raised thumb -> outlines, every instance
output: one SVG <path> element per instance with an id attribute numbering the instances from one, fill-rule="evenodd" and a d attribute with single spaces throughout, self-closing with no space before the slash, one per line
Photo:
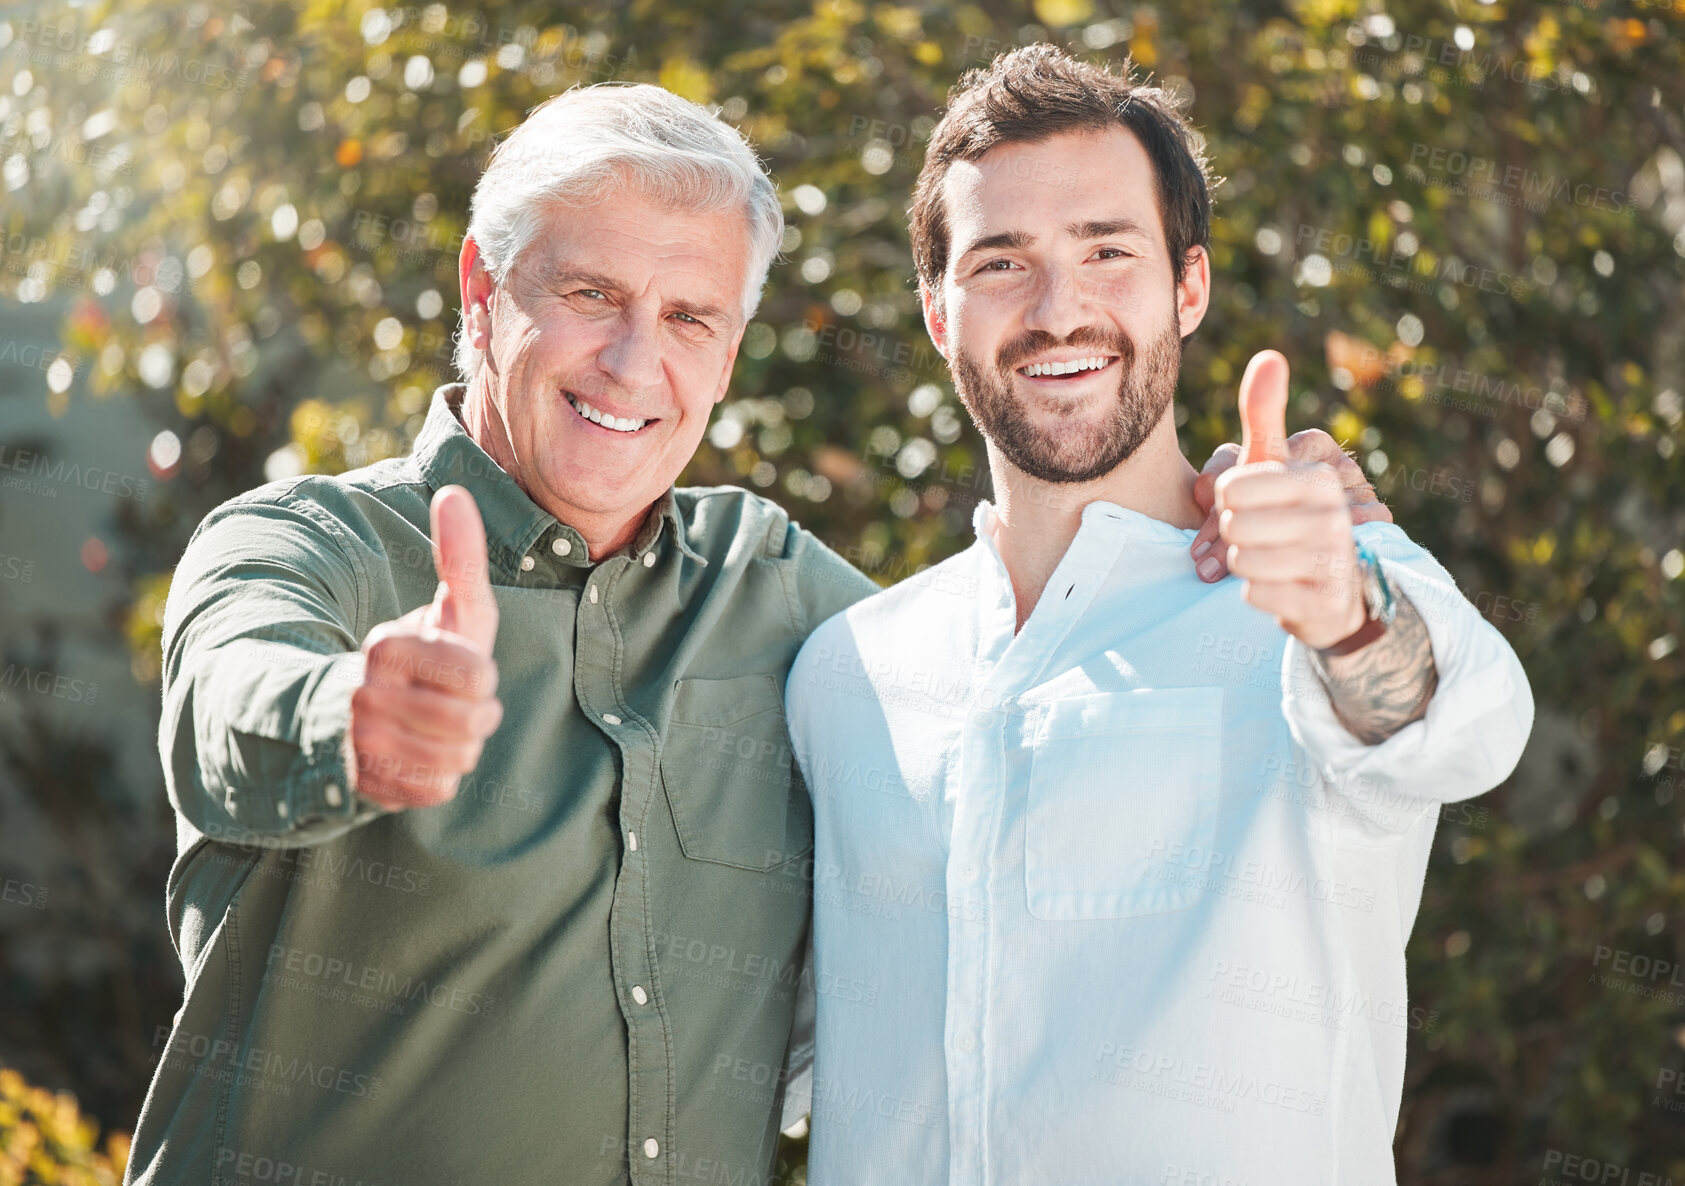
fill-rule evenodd
<path id="1" fill-rule="evenodd" d="M 1240 465 L 1269 460 L 1286 461 L 1288 457 L 1285 422 L 1289 369 L 1286 358 L 1276 350 L 1265 350 L 1253 355 L 1239 387 L 1239 408 L 1242 430 Z"/>
<path id="2" fill-rule="evenodd" d="M 440 581 L 433 604 L 427 616 L 432 624 L 466 638 L 489 657 L 493 651 L 498 623 L 498 610 L 489 577 L 488 547 L 482 520 L 472 495 L 461 485 L 446 485 L 436 492 L 430 504 L 430 524 L 434 563 Z"/>

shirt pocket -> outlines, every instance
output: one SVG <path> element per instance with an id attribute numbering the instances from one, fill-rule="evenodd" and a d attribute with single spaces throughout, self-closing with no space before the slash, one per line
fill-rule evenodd
<path id="1" fill-rule="evenodd" d="M 773 676 L 765 673 L 722 679 L 678 679 L 674 703 L 662 749 L 661 776 L 683 851 L 688 858 L 758 871 L 770 870 L 813 851 L 812 808 L 805 787 L 794 773 L 780 686 Z"/>
<path id="2" fill-rule="evenodd" d="M 1185 910 L 1203 894 L 1220 795 L 1223 689 L 1195 687 L 1092 694 L 1051 703 L 1033 741 L 1026 805 L 1025 878 L 1029 913 L 1050 920 L 1118 918 Z"/>

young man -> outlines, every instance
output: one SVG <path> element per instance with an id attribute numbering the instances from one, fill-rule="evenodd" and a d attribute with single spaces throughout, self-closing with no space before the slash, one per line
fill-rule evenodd
<path id="1" fill-rule="evenodd" d="M 1401 1091 L 1407 1014 L 1404 957 L 1440 804 L 1486 791 L 1511 771 L 1531 725 L 1531 692 L 1513 653 L 1429 556 L 1389 523 L 1350 524 L 1333 468 L 1290 459 L 1284 445 L 1287 362 L 1273 351 L 1255 357 L 1239 390 L 1245 438 L 1238 463 L 1215 482 L 1221 546 L 1195 558 L 1188 549 L 1205 519 L 1170 413 L 1182 345 L 1207 310 L 1209 205 L 1204 167 L 1188 127 L 1162 95 L 1038 45 L 964 78 L 932 138 L 911 215 L 926 324 L 987 444 L 997 502 L 978 506 L 969 550 L 830 619 L 802 647 L 786 689 L 790 732 L 813 798 L 817 1020 L 810 1181 L 832 1183 L 1378 1183 L 1394 1181 L 1390 1148 Z M 1216 551 L 1238 579 L 1205 584 L 1196 569 Z"/>

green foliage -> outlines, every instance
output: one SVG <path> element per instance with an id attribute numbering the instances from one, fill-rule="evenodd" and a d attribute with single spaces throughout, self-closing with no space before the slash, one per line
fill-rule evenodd
<path id="1" fill-rule="evenodd" d="M 1446 811 L 1410 949 L 1412 999 L 1434 1018 L 1413 1030 L 1398 1157 L 1405 1182 L 1482 1164 L 1524 1178 L 1549 1148 L 1685 1178 L 1685 1118 L 1657 1085 L 1685 1059 L 1680 994 L 1613 968 L 1616 951 L 1685 963 L 1685 835 L 1674 789 L 1684 737 L 1679 452 L 1685 370 L 1685 30 L 1677 4 L 1373 3 L 1347 0 L 1149 5 L 1081 0 L 1012 4 L 740 3 L 681 0 L 394 9 L 303 0 L 227 15 L 205 5 L 121 0 L 14 20 L 0 71 L 0 125 L 34 145 L 0 216 L 9 241 L 47 244 L 38 258 L 8 253 L 2 291 L 19 301 L 80 288 L 63 341 L 97 396 L 138 400 L 186 446 L 155 497 L 124 526 L 138 673 L 156 674 L 157 612 L 175 556 L 204 512 L 271 473 L 338 469 L 407 450 L 433 385 L 450 378 L 457 252 L 471 190 L 492 140 L 548 94 L 607 77 L 655 81 L 720 110 L 751 137 L 778 177 L 792 229 L 716 424 L 685 479 L 760 487 L 885 584 L 968 544 L 970 505 L 987 493 L 984 457 L 921 327 L 903 215 L 926 135 L 958 73 L 1017 43 L 1046 38 L 1119 66 L 1127 55 L 1189 101 L 1218 173 L 1212 310 L 1184 357 L 1178 424 L 1195 465 L 1236 431 L 1234 385 L 1257 348 L 1282 348 L 1294 365 L 1290 428 L 1324 426 L 1356 453 L 1405 528 L 1437 554 L 1522 656 L 1540 709 L 1533 747 L 1517 776 L 1487 800 Z"/>
<path id="2" fill-rule="evenodd" d="M 0 1186 L 114 1186 L 121 1181 L 129 1149 L 127 1136 L 110 1134 L 102 1147 L 98 1141 L 99 1125 L 81 1114 L 74 1096 L 64 1092 L 56 1094 L 28 1084 L 16 1071 L 0 1066 Z"/>

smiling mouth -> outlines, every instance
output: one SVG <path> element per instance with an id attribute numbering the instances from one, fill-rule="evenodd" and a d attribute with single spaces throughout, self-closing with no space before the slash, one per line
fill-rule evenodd
<path id="1" fill-rule="evenodd" d="M 1104 370 L 1117 361 L 1116 356 L 1092 356 L 1061 362 L 1041 362 L 1017 368 L 1017 373 L 1028 378 L 1041 378 L 1064 379 Z"/>
<path id="2" fill-rule="evenodd" d="M 567 402 L 580 417 L 606 429 L 628 435 L 635 433 L 648 425 L 656 422 L 655 418 L 639 419 L 616 417 L 605 413 L 570 393 L 564 392 Z"/>

